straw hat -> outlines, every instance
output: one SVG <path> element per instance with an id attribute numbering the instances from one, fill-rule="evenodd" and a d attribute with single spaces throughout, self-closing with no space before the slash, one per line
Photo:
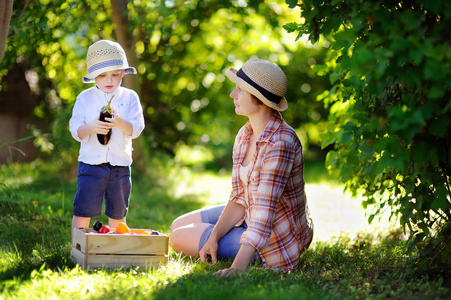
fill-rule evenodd
<path id="1" fill-rule="evenodd" d="M 278 111 L 283 111 L 287 109 L 288 104 L 284 96 L 287 92 L 288 82 L 287 78 L 279 66 L 272 62 L 261 59 L 255 58 L 247 61 L 239 71 L 233 68 L 228 69 L 226 73 L 228 78 L 242 89 L 250 93 L 259 99 L 266 105 Z"/>
<path id="2" fill-rule="evenodd" d="M 96 77 L 101 74 L 105 72 L 119 70 L 125 70 L 125 74 L 137 74 L 136 69 L 132 67 L 129 67 L 125 53 L 125 52 L 119 43 L 107 40 L 101 40 L 89 46 L 86 61 L 87 65 L 88 75 L 84 76 L 81 80 L 85 83 L 89 83 L 94 82 Z"/>

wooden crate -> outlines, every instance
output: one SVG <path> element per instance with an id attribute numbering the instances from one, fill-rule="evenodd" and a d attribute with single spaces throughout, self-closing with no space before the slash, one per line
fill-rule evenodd
<path id="1" fill-rule="evenodd" d="M 92 229 L 86 228 L 75 228 L 73 231 L 73 236 L 72 259 L 84 269 L 104 267 L 105 268 L 114 269 L 123 267 L 128 268 L 132 267 L 149 268 L 149 267 L 156 268 L 168 262 L 168 246 L 169 238 L 166 234 L 152 235 L 140 234 L 147 229 L 131 229 L 132 234 L 100 234 Z"/>

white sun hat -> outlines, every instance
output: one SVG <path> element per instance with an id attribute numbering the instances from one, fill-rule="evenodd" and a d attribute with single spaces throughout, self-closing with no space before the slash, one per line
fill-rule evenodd
<path id="1" fill-rule="evenodd" d="M 119 43 L 107 40 L 101 40 L 89 46 L 86 60 L 88 75 L 82 77 L 82 81 L 85 83 L 90 83 L 94 82 L 97 76 L 105 72 L 119 70 L 124 70 L 126 74 L 137 74 L 136 69 L 129 66 L 126 57 L 125 52 Z"/>
<path id="2" fill-rule="evenodd" d="M 228 69 L 226 73 L 228 78 L 242 89 L 253 95 L 263 102 L 267 106 L 279 111 L 284 111 L 289 107 L 285 96 L 288 86 L 288 81 L 286 76 L 280 67 L 276 64 L 267 60 L 253 58 L 244 63 L 240 70 L 237 70 L 233 68 Z"/>

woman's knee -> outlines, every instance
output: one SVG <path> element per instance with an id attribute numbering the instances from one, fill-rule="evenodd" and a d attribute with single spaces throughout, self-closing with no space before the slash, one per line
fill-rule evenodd
<path id="1" fill-rule="evenodd" d="M 198 233 L 191 228 L 191 226 L 181 226 L 183 227 L 178 227 L 174 229 L 171 233 L 171 238 L 170 243 L 173 250 L 178 253 L 182 253 L 187 256 L 196 256 L 198 252 L 197 245 L 198 244 L 197 237 Z"/>
<path id="2" fill-rule="evenodd" d="M 173 229 L 171 224 L 171 234 L 170 243 L 171 247 L 174 251 L 178 253 L 181 252 L 182 248 L 181 246 L 183 245 L 180 240 L 181 239 L 181 235 L 180 230 L 176 227 Z"/>
<path id="3" fill-rule="evenodd" d="M 176 218 L 172 223 L 170 227 L 171 233 L 175 231 L 177 229 L 184 226 L 191 224 L 198 223 L 202 222 L 200 210 L 196 210 L 183 215 Z"/>
<path id="4" fill-rule="evenodd" d="M 176 228 L 171 232 L 171 248 L 178 253 L 182 253 L 186 256 L 190 256 L 194 257 L 198 255 L 199 248 L 199 242 L 203 233 L 207 228 L 211 226 L 210 224 L 200 223 L 193 223 L 195 224 L 190 224 Z"/>

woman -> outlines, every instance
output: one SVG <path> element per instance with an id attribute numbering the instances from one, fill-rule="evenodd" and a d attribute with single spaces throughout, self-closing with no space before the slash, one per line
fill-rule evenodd
<path id="1" fill-rule="evenodd" d="M 237 85 L 230 95 L 234 100 L 236 114 L 245 116 L 250 119 L 240 130 L 236 138 L 233 151 L 232 190 L 227 205 L 208 207 L 185 214 L 176 219 L 171 226 L 171 245 L 174 250 L 187 256 L 198 257 L 205 263 L 208 255 L 214 263 L 219 259 L 234 258 L 231 268 L 218 271 L 216 275 L 225 276 L 244 272 L 251 262 L 262 262 L 267 268 L 279 270 L 293 270 L 298 266 L 300 254 L 309 246 L 313 236 L 313 229 L 309 214 L 304 188 L 302 146 L 295 132 L 283 119 L 279 111 L 284 111 L 288 106 L 284 96 L 287 90 L 287 78 L 281 69 L 275 64 L 269 61 L 260 59 L 251 59 L 245 63 L 239 71 L 231 67 L 225 75 Z"/>

